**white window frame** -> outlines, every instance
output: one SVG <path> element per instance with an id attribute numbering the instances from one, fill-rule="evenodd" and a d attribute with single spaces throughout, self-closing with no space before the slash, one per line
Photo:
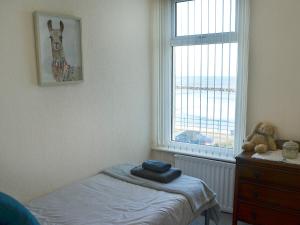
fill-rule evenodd
<path id="1" fill-rule="evenodd" d="M 153 113 L 154 117 L 154 127 L 153 150 L 166 151 L 176 153 L 182 153 L 195 156 L 202 156 L 208 158 L 219 159 L 227 161 L 234 161 L 234 156 L 240 152 L 242 143 L 245 136 L 246 130 L 247 89 L 248 73 L 248 62 L 249 42 L 248 38 L 250 9 L 249 8 L 249 0 L 237 0 L 236 25 L 236 31 L 218 34 L 208 34 L 188 36 L 175 36 L 175 6 L 177 2 L 190 1 L 188 0 L 157 0 L 155 8 L 154 20 L 154 56 L 153 60 L 154 66 L 154 79 L 153 88 L 154 94 L 153 103 L 154 109 Z M 190 45 L 199 44 L 201 38 L 201 44 L 206 43 L 214 43 L 226 39 L 238 42 L 238 60 L 236 102 L 235 134 L 234 151 L 226 149 L 208 146 L 183 143 L 179 143 L 171 140 L 172 124 L 172 47 L 177 46 L 189 44 Z"/>

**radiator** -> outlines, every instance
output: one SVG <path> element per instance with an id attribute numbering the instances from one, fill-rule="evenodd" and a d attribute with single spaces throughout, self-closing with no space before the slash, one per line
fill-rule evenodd
<path id="1" fill-rule="evenodd" d="M 233 209 L 234 187 L 235 168 L 235 164 L 233 163 L 219 161 L 200 158 L 182 155 L 175 155 L 175 167 L 180 168 L 184 174 L 202 179 L 217 195 L 217 199 L 221 207 L 221 211 L 232 213 Z"/>

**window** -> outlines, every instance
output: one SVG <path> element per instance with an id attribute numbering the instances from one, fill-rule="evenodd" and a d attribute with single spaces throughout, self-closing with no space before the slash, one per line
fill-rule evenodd
<path id="1" fill-rule="evenodd" d="M 245 117 L 247 69 L 247 24 L 246 16 L 248 12 L 246 0 L 173 0 L 164 7 L 171 9 L 170 20 L 164 20 L 165 29 L 160 30 L 167 33 L 169 24 L 169 35 L 164 34 L 168 44 L 163 46 L 165 62 L 161 61 L 162 72 L 160 78 L 161 93 L 159 97 L 161 109 L 160 120 L 162 124 L 159 132 L 162 136 L 160 146 L 164 146 L 174 151 L 182 150 L 189 152 L 202 154 L 218 157 L 232 157 L 240 146 L 245 132 Z"/>

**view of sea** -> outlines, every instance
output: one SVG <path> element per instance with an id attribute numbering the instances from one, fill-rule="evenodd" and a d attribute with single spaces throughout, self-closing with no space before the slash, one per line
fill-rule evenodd
<path id="1" fill-rule="evenodd" d="M 192 76 L 186 77 L 176 77 L 176 93 L 174 93 L 173 102 L 173 115 L 175 119 L 174 128 L 173 132 L 192 130 L 199 131 L 203 134 L 212 138 L 221 134 L 227 136 L 233 136 L 234 132 L 235 115 L 236 81 L 236 77 L 223 76 Z"/>

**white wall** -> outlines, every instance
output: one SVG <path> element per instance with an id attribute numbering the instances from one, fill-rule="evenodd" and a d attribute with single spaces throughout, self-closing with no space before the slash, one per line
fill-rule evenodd
<path id="1" fill-rule="evenodd" d="M 1 0 L 0 5 L 0 159 L 0 190 L 11 194 L 22 200 L 28 200 L 76 180 L 95 174 L 103 168 L 113 164 L 131 161 L 140 161 L 148 157 L 150 146 L 151 108 L 151 75 L 150 5 L 151 0 L 26 0 Z M 83 49 L 84 71 L 85 80 L 82 84 L 56 87 L 37 87 L 37 75 L 34 44 L 34 37 L 32 11 L 39 10 L 75 15 L 82 18 Z"/>
<path id="2" fill-rule="evenodd" d="M 248 89 L 248 113 L 247 126 L 248 132 L 259 121 L 269 121 L 275 124 L 278 128 L 280 137 L 284 138 L 300 140 L 300 64 L 300 31 L 299 27 L 300 15 L 300 0 L 250 0 L 251 4 L 250 46 L 249 84 Z"/>

